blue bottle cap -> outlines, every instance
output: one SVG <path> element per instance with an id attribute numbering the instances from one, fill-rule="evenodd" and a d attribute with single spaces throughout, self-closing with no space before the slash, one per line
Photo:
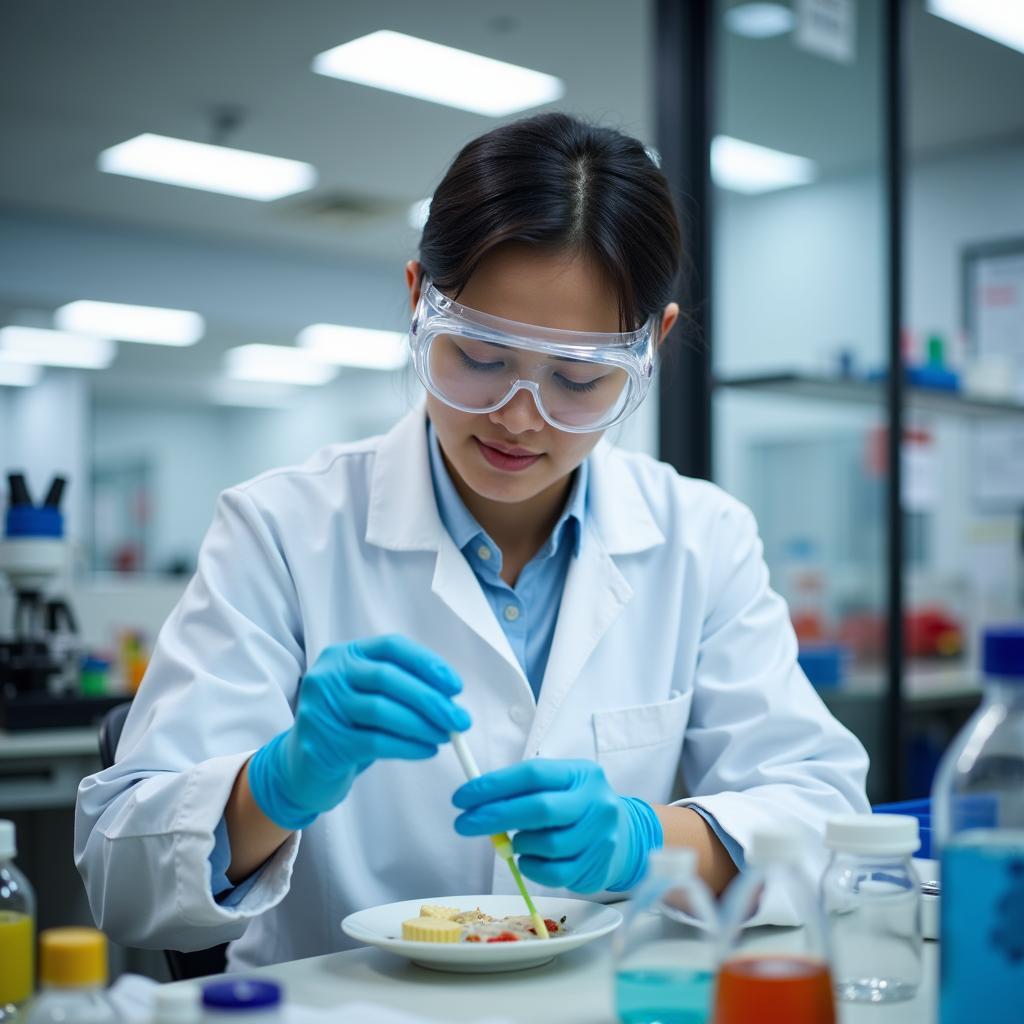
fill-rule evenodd
<path id="1" fill-rule="evenodd" d="M 983 671 L 986 676 L 1014 680 L 1024 684 L 1024 626 L 1008 626 L 985 630 L 983 641 Z"/>
<path id="2" fill-rule="evenodd" d="M 213 1008 L 234 1010 L 275 1007 L 281 1003 L 281 986 L 274 982 L 245 978 L 235 980 L 214 982 L 203 986 L 203 1006 Z"/>

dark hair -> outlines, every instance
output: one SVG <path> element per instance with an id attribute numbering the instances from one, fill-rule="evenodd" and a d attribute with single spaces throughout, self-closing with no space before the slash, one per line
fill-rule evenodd
<path id="1" fill-rule="evenodd" d="M 456 298 L 486 254 L 503 242 L 518 241 L 553 249 L 575 250 L 595 260 L 607 273 L 618 291 L 620 320 L 625 330 L 637 328 L 672 299 L 681 257 L 680 226 L 667 181 L 639 141 L 612 129 L 591 125 L 562 113 L 546 113 L 501 126 L 471 141 L 459 152 L 434 194 L 420 244 L 420 261 L 426 274 L 442 290 Z"/>

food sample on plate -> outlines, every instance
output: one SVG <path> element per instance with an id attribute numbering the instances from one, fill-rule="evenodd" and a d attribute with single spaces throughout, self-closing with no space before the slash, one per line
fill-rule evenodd
<path id="1" fill-rule="evenodd" d="M 466 911 L 457 908 L 425 903 L 420 909 L 420 917 L 405 921 L 402 926 L 402 938 L 409 941 L 491 943 L 539 940 L 529 915 L 495 918 L 477 909 Z M 551 937 L 565 934 L 565 916 L 558 921 L 545 918 L 545 925 Z"/>

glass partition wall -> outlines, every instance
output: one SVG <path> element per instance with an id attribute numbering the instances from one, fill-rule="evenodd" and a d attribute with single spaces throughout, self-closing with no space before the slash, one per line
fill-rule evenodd
<path id="1" fill-rule="evenodd" d="M 710 159 L 712 186 L 712 368 L 715 384 L 712 417 L 714 478 L 753 509 L 760 526 L 773 586 L 789 603 L 802 666 L 834 713 L 858 734 L 871 753 L 870 795 L 885 796 L 891 771 L 885 733 L 887 574 L 888 417 L 883 383 L 888 373 L 888 326 L 883 29 L 880 3 L 850 4 L 850 21 L 815 27 L 781 4 L 775 28 L 750 18 L 751 5 L 718 0 L 713 6 L 714 98 Z"/>

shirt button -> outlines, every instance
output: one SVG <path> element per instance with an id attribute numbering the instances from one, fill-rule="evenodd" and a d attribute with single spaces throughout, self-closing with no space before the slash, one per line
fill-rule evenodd
<path id="1" fill-rule="evenodd" d="M 482 560 L 487 561 L 492 557 L 491 549 L 486 545 L 481 545 L 477 550 L 478 557 Z"/>
<path id="2" fill-rule="evenodd" d="M 515 622 L 519 617 L 520 613 L 518 607 L 510 604 L 506 606 L 503 613 L 506 620 L 510 622 Z"/>

